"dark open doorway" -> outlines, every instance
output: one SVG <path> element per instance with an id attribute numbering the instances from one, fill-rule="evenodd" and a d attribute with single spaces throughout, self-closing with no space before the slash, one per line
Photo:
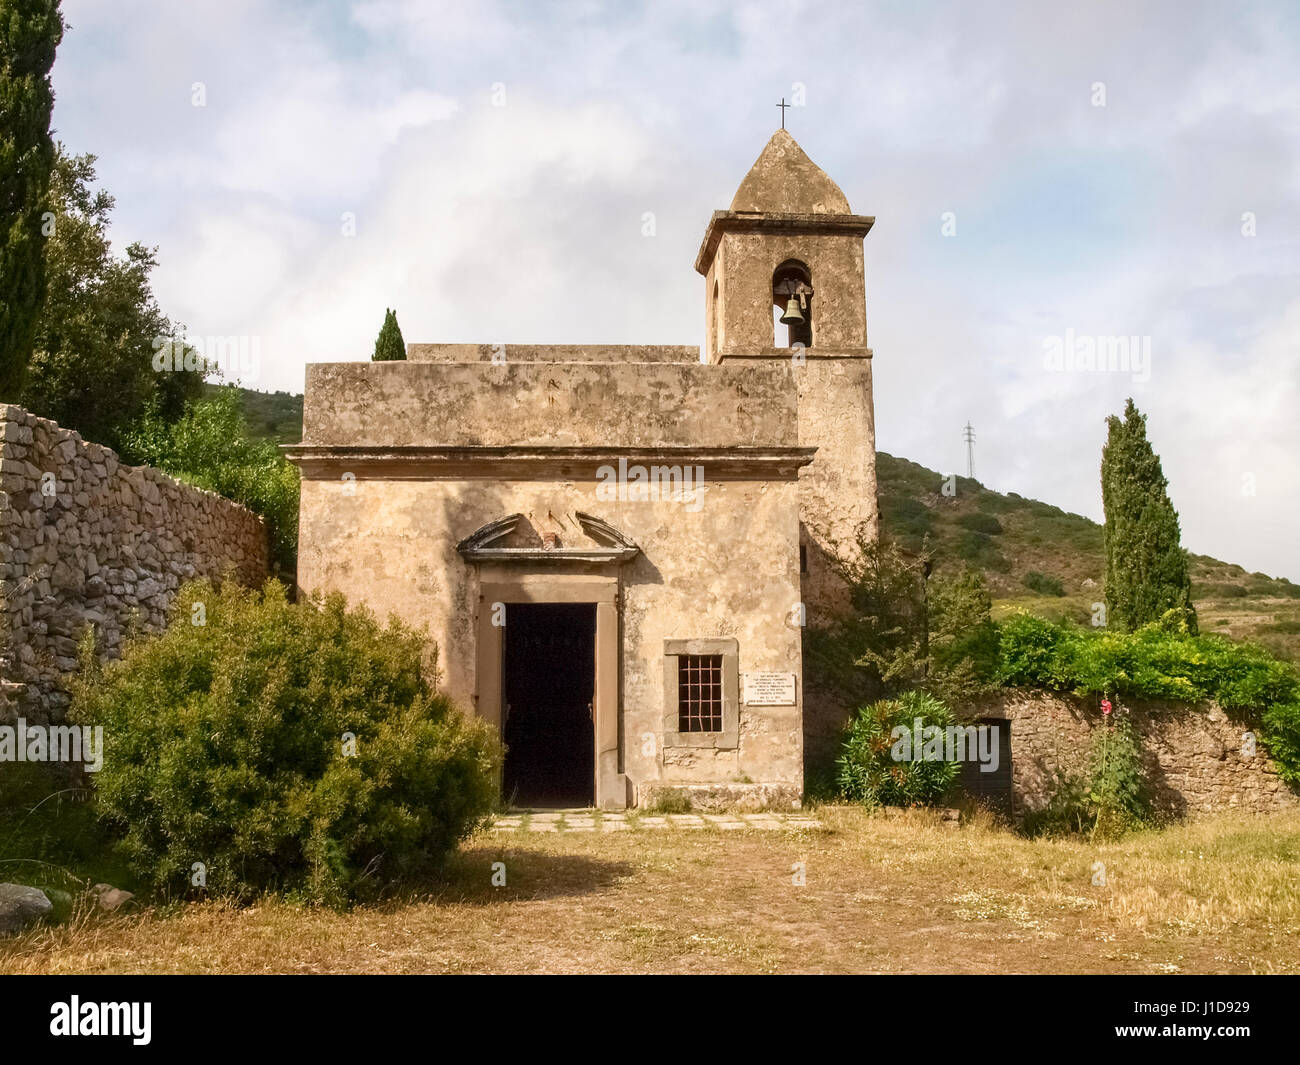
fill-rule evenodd
<path id="1" fill-rule="evenodd" d="M 507 604 L 504 634 L 504 706 L 503 735 L 507 748 L 503 782 L 505 799 L 518 807 L 573 807 L 594 805 L 594 768 L 595 604 Z"/>

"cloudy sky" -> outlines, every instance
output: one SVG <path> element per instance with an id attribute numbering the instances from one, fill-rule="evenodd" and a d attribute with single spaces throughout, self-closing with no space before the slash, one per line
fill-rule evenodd
<path id="1" fill-rule="evenodd" d="M 113 238 L 158 246 L 157 294 L 165 311 L 193 335 L 259 337 L 263 363 L 253 387 L 301 391 L 305 362 L 368 358 L 386 306 L 395 306 L 407 341 L 701 343 L 705 291 L 692 263 L 711 210 L 724 207 L 779 120 L 778 99 L 803 98 L 786 123 L 809 155 L 841 185 L 855 211 L 878 218 L 866 245 L 879 448 L 945 471 L 965 472 L 961 427 L 969 418 L 977 433 L 976 474 L 984 483 L 1101 519 L 1098 468 L 1105 418 L 1132 395 L 1147 414 L 1189 548 L 1300 581 L 1300 5 L 1174 2 L 1007 3 L 488 3 L 421 0 L 64 0 L 69 29 L 54 69 L 57 135 L 70 150 L 97 154 L 101 183 L 118 198 Z M 1052 371 L 1045 360 L 1054 338 L 1149 337 L 1150 372 Z"/>

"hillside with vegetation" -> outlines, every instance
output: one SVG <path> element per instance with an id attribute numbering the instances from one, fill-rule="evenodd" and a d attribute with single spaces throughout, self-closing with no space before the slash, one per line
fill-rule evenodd
<path id="1" fill-rule="evenodd" d="M 929 553 L 938 572 L 953 572 L 968 564 L 984 572 L 994 602 L 994 618 L 1005 616 L 1021 606 L 1050 619 L 1072 618 L 1085 623 L 1091 618 L 1092 604 L 1101 600 L 1104 565 L 1102 527 L 1088 518 L 1012 493 L 997 493 L 970 479 L 957 476 L 954 493 L 944 496 L 942 475 L 909 460 L 877 452 L 878 491 L 883 533 L 909 551 Z M 1300 661 L 1300 585 L 1202 555 L 1189 555 L 1193 599 L 1203 631 L 1239 639 L 1249 637 L 1290 661 Z"/>

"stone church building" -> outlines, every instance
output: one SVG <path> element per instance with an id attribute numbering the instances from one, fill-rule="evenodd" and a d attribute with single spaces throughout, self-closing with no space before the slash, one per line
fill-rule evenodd
<path id="1" fill-rule="evenodd" d="M 800 802 L 806 753 L 829 748 L 848 709 L 805 691 L 801 636 L 844 595 L 827 556 L 877 532 L 871 361 L 865 314 L 864 241 L 874 219 L 854 213 L 837 185 L 781 129 L 768 142 L 729 206 L 709 218 L 694 265 L 703 280 L 706 346 L 410 344 L 407 361 L 311 364 L 306 373 L 303 443 L 288 450 L 302 472 L 299 580 L 305 591 L 334 591 L 428 630 L 438 647 L 442 686 L 459 704 L 499 727 L 507 748 L 502 794 L 517 805 L 647 806 L 670 790 L 687 792 L 695 803 L 788 806 Z"/>

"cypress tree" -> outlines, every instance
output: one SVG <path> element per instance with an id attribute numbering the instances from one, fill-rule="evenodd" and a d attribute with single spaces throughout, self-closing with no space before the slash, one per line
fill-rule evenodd
<path id="1" fill-rule="evenodd" d="M 387 309 L 384 321 L 376 341 L 372 361 L 383 361 L 406 360 L 405 344 L 393 309 Z"/>
<path id="2" fill-rule="evenodd" d="M 32 353 L 34 332 L 45 293 L 44 261 L 48 222 L 42 215 L 49 210 L 47 196 L 55 150 L 50 132 L 53 92 L 49 75 L 64 28 L 58 0 L 0 0 L 0 401 L 17 401 Z"/>
<path id="3" fill-rule="evenodd" d="M 1186 552 L 1181 548 L 1178 516 L 1168 496 L 1161 464 L 1146 436 L 1146 419 L 1129 398 L 1122 419 L 1113 415 L 1107 419 L 1108 437 L 1102 453 L 1101 474 L 1104 511 L 1105 597 L 1109 625 L 1128 631 L 1154 621 L 1186 622 L 1189 631 L 1196 632 L 1196 616 L 1192 606 Z M 1179 612 L 1166 620 L 1166 613 L 1171 610 Z"/>

